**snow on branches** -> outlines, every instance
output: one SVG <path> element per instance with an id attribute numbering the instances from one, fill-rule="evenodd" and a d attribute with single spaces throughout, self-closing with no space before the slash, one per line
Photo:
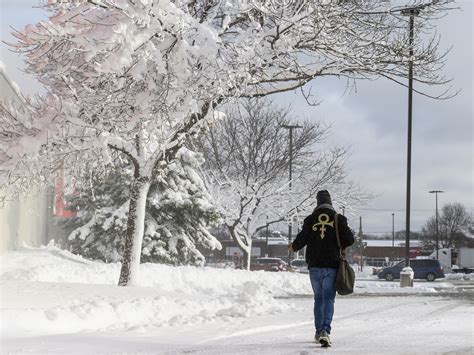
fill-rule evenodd
<path id="1" fill-rule="evenodd" d="M 249 268 L 252 240 L 265 226 L 284 221 L 294 223 L 306 216 L 315 207 L 316 193 L 321 189 L 330 189 L 336 207 L 349 206 L 368 197 L 346 178 L 344 163 L 347 155 L 345 149 L 337 147 L 330 149 L 319 148 L 329 134 L 329 127 L 317 122 L 304 122 L 295 133 L 292 148 L 292 185 L 290 189 L 288 178 L 290 155 L 288 133 L 284 126 L 291 123 L 291 115 L 288 109 L 280 109 L 269 100 L 254 99 L 242 101 L 241 105 L 231 107 L 226 110 L 226 118 L 206 136 L 195 142 L 196 148 L 204 153 L 206 160 L 204 171 L 206 184 L 232 238 L 243 251 L 247 258 L 246 263 Z"/>
<path id="2" fill-rule="evenodd" d="M 114 131 L 128 130 L 144 119 L 148 120 L 159 112 L 159 121 L 168 121 L 163 138 L 175 133 L 176 127 L 173 123 L 193 119 L 192 114 L 205 116 L 209 103 L 217 103 L 224 99 L 246 96 L 263 96 L 300 87 L 315 77 L 331 75 L 358 77 L 381 75 L 396 78 L 406 77 L 408 56 L 408 39 L 406 18 L 388 9 L 386 3 L 378 1 L 320 1 L 216 0 L 170 1 L 91 0 L 87 1 L 63 1 L 48 5 L 56 13 L 49 19 L 16 34 L 19 40 L 18 49 L 26 53 L 29 69 L 54 93 L 81 102 L 83 121 Z M 441 80 L 437 70 L 436 42 L 429 41 L 427 45 L 417 45 L 413 58 L 419 80 L 434 83 Z M 438 1 L 425 10 L 425 16 L 437 14 L 436 10 L 442 10 L 446 1 Z M 417 23 L 417 31 L 422 32 L 430 23 L 424 18 Z M 422 1 L 410 1 L 414 6 Z"/>
<path id="3" fill-rule="evenodd" d="M 206 191 L 203 181 L 195 171 L 203 164 L 202 156 L 182 147 L 177 155 L 176 161 L 169 165 L 165 173 L 165 180 L 151 185 L 148 195 L 143 246 L 141 260 L 145 262 L 157 262 L 177 265 L 188 264 L 203 265 L 205 261 L 200 249 L 220 249 L 221 245 L 208 231 L 209 224 L 217 223 L 220 216 L 211 202 L 211 197 Z M 105 180 L 94 178 L 93 183 L 93 191 L 87 186 L 78 185 L 70 201 L 71 207 L 79 211 L 79 216 L 71 220 L 59 220 L 58 223 L 71 230 L 69 238 L 72 251 L 92 259 L 98 259 L 108 262 L 121 261 L 124 249 L 128 215 L 130 171 L 119 165 Z"/>
<path id="4" fill-rule="evenodd" d="M 357 78 L 387 77 L 398 82 L 407 75 L 408 60 L 412 59 L 415 67 L 415 81 L 432 84 L 445 82 L 439 72 L 443 57 L 437 54 L 437 39 L 428 39 L 424 45 L 418 35 L 412 58 L 408 57 L 407 18 L 378 0 L 357 1 L 201 0 L 60 0 L 47 2 L 43 8 L 52 13 L 50 17 L 15 33 L 18 40 L 14 47 L 25 55 L 28 70 L 46 87 L 48 93 L 28 115 L 31 119 L 52 123 L 40 127 L 39 132 L 30 132 L 27 120 L 21 119 L 12 136 L 6 137 L 2 124 L 0 153 L 1 161 L 0 173 L 8 172 L 9 178 L 0 182 L 9 184 L 18 180 L 10 176 L 47 176 L 58 164 L 81 174 L 85 165 L 96 170 L 106 170 L 118 155 L 126 155 L 134 169 L 129 209 L 126 246 L 120 284 L 127 285 L 139 262 L 144 229 L 144 217 L 147 194 L 152 181 L 162 179 L 164 170 L 190 136 L 197 135 L 215 119 L 214 111 L 218 105 L 244 97 L 259 97 L 300 88 L 317 77 L 330 75 Z M 428 31 L 431 19 L 443 13 L 449 0 L 434 0 L 424 7 L 416 26 L 417 32 Z M 25 136 L 27 140 L 40 138 L 34 151 L 23 149 L 31 144 L 19 144 Z M 39 162 L 33 175 L 26 168 L 31 158 Z M 410 5 L 425 4 L 420 0 L 411 0 Z M 18 167 L 21 160 L 23 168 L 10 171 L 12 166 Z M 13 147 L 24 147 L 11 154 Z"/>
<path id="5" fill-rule="evenodd" d="M 423 83 L 433 84 L 446 82 L 439 72 L 443 57 L 437 53 L 438 40 L 417 36 L 413 56 L 409 58 L 407 17 L 400 14 L 402 7 L 390 8 L 390 3 L 373 0 L 360 1 L 252 0 L 169 0 L 153 1 L 109 0 L 48 1 L 43 7 L 52 13 L 51 17 L 14 34 L 19 38 L 15 48 L 26 55 L 27 68 L 49 91 L 48 101 L 57 101 L 48 112 L 37 112 L 35 119 L 55 120 L 61 127 L 58 131 L 67 133 L 67 143 L 75 150 L 85 151 L 89 148 L 110 148 L 126 155 L 136 162 L 130 143 L 136 143 L 139 130 L 149 132 L 147 139 L 154 142 L 140 153 L 149 153 L 147 163 L 137 165 L 141 175 L 159 175 L 160 167 L 169 163 L 188 136 L 196 134 L 214 118 L 211 112 L 218 104 L 241 97 L 258 97 L 302 87 L 314 78 L 331 75 L 355 78 L 387 77 L 398 82 L 407 75 L 408 59 L 413 59 L 415 79 Z M 432 1 L 410 0 L 405 4 L 422 7 L 416 26 L 417 33 L 426 33 L 430 28 L 430 19 L 442 16 L 450 0 Z M 117 137 L 128 144 L 106 144 L 110 137 Z M 29 153 L 27 149 L 16 156 Z M 43 107 L 52 105 L 43 101 Z"/>

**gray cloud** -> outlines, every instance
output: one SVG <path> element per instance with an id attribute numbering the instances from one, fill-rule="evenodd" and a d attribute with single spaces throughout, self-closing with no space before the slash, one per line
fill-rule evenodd
<path id="1" fill-rule="evenodd" d="M 349 175 L 363 187 L 378 195 L 367 207 L 375 210 L 361 209 L 357 215 L 350 216 L 350 224 L 357 227 L 359 214 L 363 216 L 364 232 L 391 232 L 391 212 L 396 212 L 396 229 L 405 229 L 407 110 L 407 89 L 384 80 L 357 83 L 357 91 L 343 95 L 346 81 L 334 79 L 324 79 L 314 81 L 312 91 L 322 102 L 318 107 L 308 107 L 301 96 L 292 94 L 280 95 L 278 101 L 292 102 L 296 115 L 333 122 L 332 144 L 351 145 L 351 157 L 348 162 Z M 442 39 L 442 48 L 453 47 L 448 56 L 444 72 L 445 76 L 453 79 L 451 84 L 454 90 L 463 90 L 453 99 L 442 101 L 429 99 L 417 94 L 414 98 L 412 165 L 411 230 L 419 230 L 429 216 L 434 215 L 434 196 L 427 192 L 433 189 L 445 190 L 446 194 L 440 195 L 440 205 L 447 202 L 460 202 L 473 211 L 473 168 L 472 47 L 472 2 L 460 1 L 462 11 L 454 11 L 439 21 L 437 30 Z M 431 88 L 430 93 L 440 93 L 444 88 Z"/>

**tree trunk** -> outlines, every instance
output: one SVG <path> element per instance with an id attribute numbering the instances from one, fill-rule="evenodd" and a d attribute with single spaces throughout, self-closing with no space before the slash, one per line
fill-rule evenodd
<path id="1" fill-rule="evenodd" d="M 245 249 L 243 249 L 244 259 L 246 263 L 246 270 L 250 271 L 251 257 L 252 242 L 250 240 L 250 245 L 249 245 L 247 250 Z"/>
<path id="2" fill-rule="evenodd" d="M 148 192 L 150 185 L 150 181 L 149 177 L 136 177 L 133 182 L 132 185 L 127 226 L 127 231 L 119 282 L 119 286 L 126 286 L 137 282 L 139 269 L 145 222 L 145 211 Z"/>
<path id="3" fill-rule="evenodd" d="M 252 240 L 249 238 L 245 237 L 245 242 L 242 240 L 240 238 L 237 234 L 235 230 L 235 226 L 230 225 L 226 225 L 230 234 L 230 235 L 233 240 L 238 246 L 242 251 L 243 255 L 243 260 L 245 267 L 246 270 L 250 270 L 251 252 L 252 244 Z"/>

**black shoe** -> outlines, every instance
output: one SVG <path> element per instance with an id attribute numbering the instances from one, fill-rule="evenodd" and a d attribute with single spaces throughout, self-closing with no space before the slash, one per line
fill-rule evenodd
<path id="1" fill-rule="evenodd" d="M 323 347 L 329 347 L 331 346 L 331 342 L 329 336 L 329 334 L 324 330 L 323 330 L 320 335 L 319 338 L 319 342 L 322 346 Z"/>
<path id="2" fill-rule="evenodd" d="M 314 338 L 317 343 L 319 343 L 320 335 L 319 333 L 315 333 L 315 334 Z"/>

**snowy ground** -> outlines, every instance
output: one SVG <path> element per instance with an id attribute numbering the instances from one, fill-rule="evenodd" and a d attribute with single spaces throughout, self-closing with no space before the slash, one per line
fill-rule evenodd
<path id="1" fill-rule="evenodd" d="M 473 353 L 473 303 L 474 279 L 455 275 L 433 282 L 415 281 L 415 287 L 400 289 L 398 283 L 377 280 L 367 272 L 358 274 L 356 294 L 337 298 L 332 338 L 334 345 L 330 350 L 322 349 L 312 341 L 313 331 L 311 289 L 306 275 L 290 273 L 273 273 L 186 267 L 173 268 L 160 265 L 143 264 L 140 286 L 126 287 L 115 287 L 120 265 L 91 262 L 53 247 L 37 249 L 27 249 L 0 257 L 1 313 L 1 354 L 31 354 L 231 354 L 311 354 L 326 351 L 357 354 L 364 353 Z"/>

